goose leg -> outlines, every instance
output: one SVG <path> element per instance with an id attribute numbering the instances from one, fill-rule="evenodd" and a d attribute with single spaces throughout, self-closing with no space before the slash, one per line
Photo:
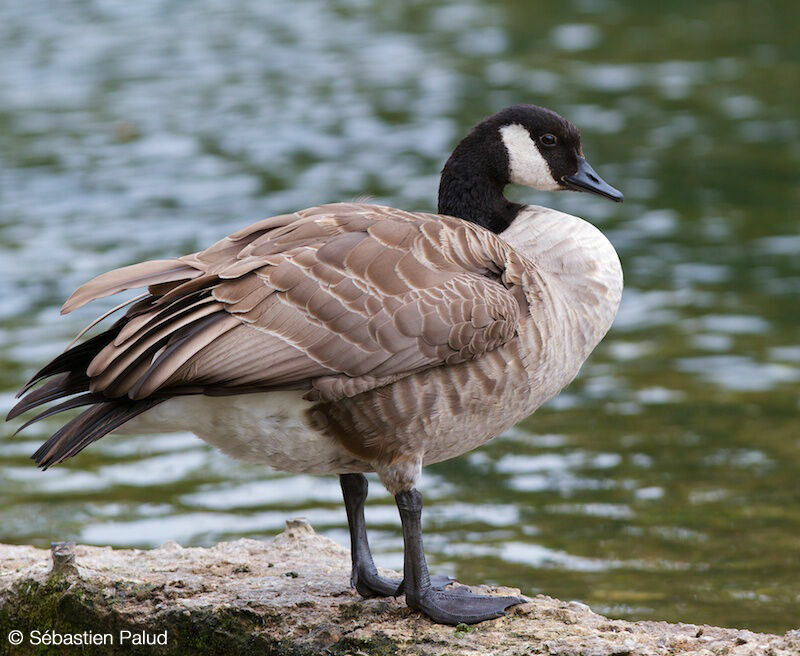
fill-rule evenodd
<path id="1" fill-rule="evenodd" d="M 461 623 L 472 624 L 505 615 L 505 609 L 516 604 L 526 603 L 525 599 L 514 597 L 486 596 L 474 594 L 464 587 L 449 590 L 437 589 L 432 586 L 423 549 L 421 524 L 422 496 L 418 490 L 413 489 L 398 493 L 395 497 L 401 518 L 404 540 L 404 577 L 406 600 L 408 606 L 421 611 L 437 623 L 456 625 Z"/>
<path id="2" fill-rule="evenodd" d="M 342 474 L 340 480 L 350 531 L 352 568 L 351 584 L 364 598 L 396 596 L 403 594 L 403 581 L 379 576 L 371 554 L 367 536 L 364 514 L 364 506 L 368 490 L 368 480 L 361 474 Z M 433 576 L 433 585 L 441 589 L 454 580 L 450 576 Z"/>

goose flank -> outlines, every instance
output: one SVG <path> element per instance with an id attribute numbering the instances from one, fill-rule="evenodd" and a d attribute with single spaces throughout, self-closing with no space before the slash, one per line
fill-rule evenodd
<path id="1" fill-rule="evenodd" d="M 339 475 L 350 529 L 353 585 L 364 597 L 406 595 L 407 604 L 443 624 L 474 623 L 500 616 L 524 598 L 474 595 L 465 586 L 447 587 L 451 579 L 429 575 L 422 545 L 422 494 L 415 488 L 422 466 L 452 458 L 478 447 L 534 412 L 569 383 L 610 327 L 621 299 L 622 275 L 617 253 L 598 229 L 578 218 L 543 207 L 511 203 L 502 192 L 509 183 L 541 189 L 591 192 L 621 203 L 623 194 L 604 182 L 585 160 L 577 128 L 552 111 L 532 105 L 514 105 L 482 121 L 459 143 L 442 170 L 437 215 L 362 203 L 329 204 L 261 220 L 199 252 L 173 259 L 149 261 L 104 273 L 77 289 L 61 308 L 64 314 L 96 299 L 130 289 L 145 289 L 112 326 L 66 350 L 34 375 L 6 419 L 57 401 L 21 427 L 71 408 L 85 408 L 50 437 L 32 457 L 44 469 L 62 462 L 109 433 L 145 434 L 188 430 L 230 456 L 284 471 Z M 404 579 L 399 582 L 378 576 L 369 548 L 363 510 L 368 488 L 364 472 L 376 472 L 397 503 L 404 535 Z"/>

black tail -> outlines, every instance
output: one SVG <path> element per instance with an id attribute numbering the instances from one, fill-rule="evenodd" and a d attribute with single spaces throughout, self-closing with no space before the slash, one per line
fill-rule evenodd
<path id="1" fill-rule="evenodd" d="M 126 322 L 124 317 L 106 331 L 65 351 L 43 367 L 26 383 L 17 396 L 23 396 L 20 400 L 8 413 L 6 421 L 13 419 L 27 411 L 53 401 L 76 394 L 89 392 L 90 379 L 85 373 L 92 359 L 117 336 Z M 31 391 L 32 386 L 47 378 L 52 378 L 37 389 Z M 27 424 L 55 413 L 48 410 L 49 414 L 43 413 Z M 69 409 L 63 406 L 62 410 Z"/>
<path id="2" fill-rule="evenodd" d="M 163 401 L 164 397 L 133 401 L 126 397 L 114 399 L 90 392 L 90 379 L 85 373 L 92 359 L 118 335 L 133 313 L 129 313 L 104 332 L 69 349 L 55 358 L 36 373 L 17 395 L 23 397 L 8 413 L 6 420 L 10 420 L 30 410 L 60 399 L 68 399 L 45 410 L 21 426 L 18 432 L 36 421 L 70 409 L 88 405 L 92 406 L 66 424 L 41 446 L 32 457 L 42 469 L 61 462 L 77 453 L 87 446 L 120 426 L 130 419 Z M 51 378 L 37 389 L 30 389 L 45 378 Z"/>
<path id="3" fill-rule="evenodd" d="M 67 423 L 41 446 L 31 458 L 43 469 L 72 457 L 89 445 L 143 412 L 167 399 L 163 398 L 151 398 L 135 401 L 125 398 L 111 400 L 96 404 Z"/>
<path id="4" fill-rule="evenodd" d="M 88 392 L 90 380 L 86 374 L 78 371 L 62 373 L 35 390 L 29 391 L 8 413 L 6 421 L 13 419 L 27 411 L 55 400 L 83 392 Z"/>
<path id="5" fill-rule="evenodd" d="M 21 397 L 37 383 L 44 379 L 60 373 L 71 372 L 85 372 L 92 359 L 118 335 L 125 323 L 127 323 L 127 317 L 118 321 L 107 330 L 83 342 L 78 344 L 59 355 L 39 370 L 22 388 L 16 396 Z M 12 410 L 7 419 L 13 418 L 12 414 L 15 410 Z"/>

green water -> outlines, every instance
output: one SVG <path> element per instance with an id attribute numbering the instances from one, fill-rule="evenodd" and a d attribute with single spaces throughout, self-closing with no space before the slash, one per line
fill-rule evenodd
<path id="1" fill-rule="evenodd" d="M 567 391 L 513 431 L 468 456 L 430 468 L 425 476 L 427 546 L 433 565 L 470 583 L 497 582 L 587 603 L 609 616 L 718 624 L 780 632 L 800 626 L 800 173 L 800 10 L 795 2 L 442 1 L 438 2 L 204 0 L 118 3 L 29 0 L 0 6 L 0 404 L 4 411 L 26 376 L 59 351 L 98 308 L 59 318 L 58 306 L 76 285 L 102 271 L 146 258 L 182 255 L 265 215 L 366 194 L 399 207 L 433 209 L 439 169 L 455 141 L 479 118 L 512 102 L 534 102 L 554 108 L 581 126 L 586 154 L 602 176 L 627 194 L 623 207 L 582 195 L 549 195 L 514 189 L 513 196 L 579 214 L 605 230 L 620 254 L 627 280 L 622 310 L 611 332 Z M 0 440 L 0 541 L 45 546 L 53 538 L 123 546 L 149 546 L 173 539 L 188 545 L 276 534 L 287 517 L 304 515 L 323 533 L 345 544 L 347 528 L 335 478 L 288 477 L 231 461 L 188 435 L 105 439 L 65 465 L 41 474 L 27 458 L 57 424 L 52 422 Z M 401 537 L 391 497 L 374 484 L 367 516 L 380 563 L 401 566 Z"/>

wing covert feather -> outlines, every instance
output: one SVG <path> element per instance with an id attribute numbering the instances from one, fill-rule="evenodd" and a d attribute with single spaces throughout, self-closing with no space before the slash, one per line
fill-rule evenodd
<path id="1" fill-rule="evenodd" d="M 135 286 L 150 286 L 149 304 L 133 306 L 138 309 L 114 341 L 108 343 L 89 365 L 93 393 L 127 394 L 131 399 L 143 399 L 175 389 L 305 386 L 308 398 L 328 400 L 356 394 L 429 367 L 469 360 L 498 347 L 515 336 L 524 295 L 519 292 L 526 261 L 491 232 L 451 217 L 413 213 L 373 205 L 335 204 L 265 219 L 222 240 L 206 250 L 173 260 L 146 263 L 104 274 L 77 291 L 64 307 L 69 310 L 89 300 Z"/>

